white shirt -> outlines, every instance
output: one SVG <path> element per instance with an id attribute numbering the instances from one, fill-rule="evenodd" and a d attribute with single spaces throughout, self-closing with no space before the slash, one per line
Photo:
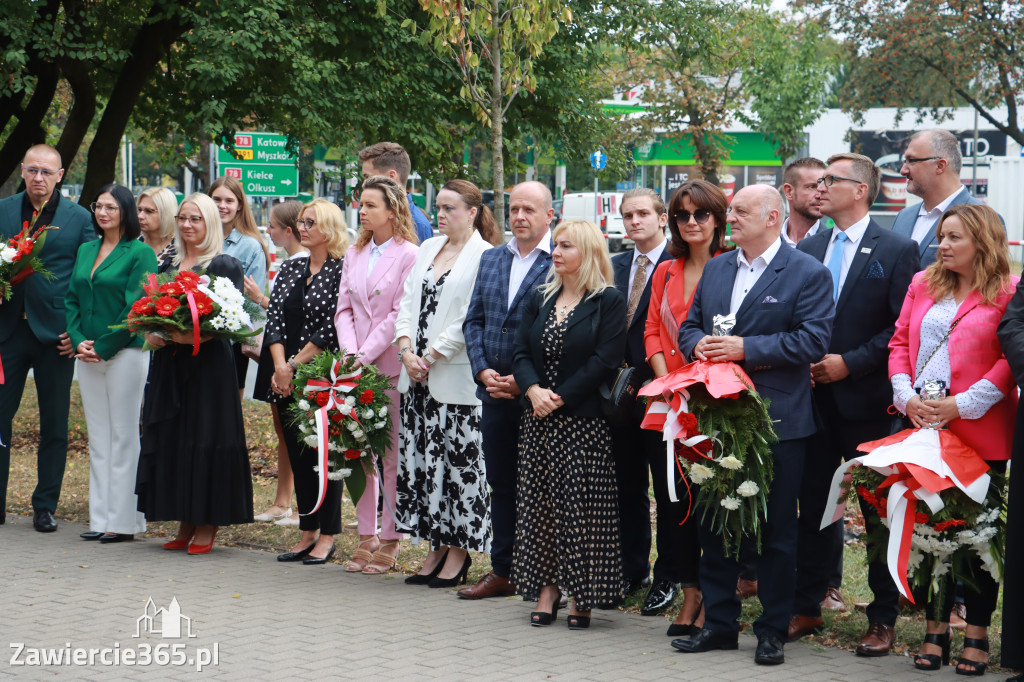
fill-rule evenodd
<path id="1" fill-rule="evenodd" d="M 859 245 L 870 222 L 870 216 L 866 214 L 863 218 L 845 230 L 847 239 L 842 245 L 843 255 L 840 273 L 838 290 L 840 294 L 853 261 L 859 249 Z M 832 230 L 831 240 L 824 257 L 823 264 L 828 266 L 840 231 L 838 226 Z"/>
<path id="2" fill-rule="evenodd" d="M 627 302 L 632 294 L 633 281 L 637 270 L 637 260 L 640 255 L 646 255 L 650 262 L 647 267 L 645 284 L 650 281 L 659 260 L 667 245 L 667 240 L 663 239 L 659 245 L 653 248 L 648 253 L 642 253 L 635 247 L 628 282 L 629 291 L 627 293 Z"/>
<path id="3" fill-rule="evenodd" d="M 759 256 L 752 263 L 748 262 L 742 249 L 737 249 L 737 273 L 734 283 L 729 312 L 735 315 L 747 294 L 760 278 L 782 246 L 781 236 Z"/>
<path id="4" fill-rule="evenodd" d="M 934 231 L 934 227 L 937 221 L 949 206 L 953 200 L 964 188 L 961 185 L 955 192 L 938 204 L 930 211 L 926 211 L 923 202 L 921 203 L 917 219 L 912 233 L 912 237 L 919 245 Z"/>
<path id="5" fill-rule="evenodd" d="M 784 242 L 791 247 L 795 247 L 797 243 L 789 237 L 788 233 L 789 223 L 789 219 L 787 218 L 782 228 L 781 235 Z M 808 238 L 814 236 L 819 230 L 821 226 L 821 222 L 819 218 L 809 229 L 804 238 Z"/>
<path id="6" fill-rule="evenodd" d="M 393 238 L 389 238 L 388 240 L 378 246 L 371 238 L 369 257 L 367 267 L 367 277 L 371 274 L 375 266 L 388 247 L 393 242 Z"/>
<path id="7" fill-rule="evenodd" d="M 513 255 L 509 276 L 509 286 L 507 304 L 507 308 L 511 308 L 513 302 L 524 280 L 541 252 L 550 254 L 551 246 L 551 235 L 549 229 L 535 247 L 526 256 L 522 256 L 516 239 L 511 240 L 505 245 Z"/>

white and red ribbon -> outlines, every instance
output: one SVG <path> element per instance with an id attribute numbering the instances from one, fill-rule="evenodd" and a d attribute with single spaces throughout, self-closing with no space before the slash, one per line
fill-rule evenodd
<path id="1" fill-rule="evenodd" d="M 304 516 L 315 513 L 321 505 L 325 496 L 328 479 L 329 455 L 329 424 L 328 411 L 332 408 L 339 408 L 345 404 L 345 395 L 357 387 L 361 374 L 361 370 L 345 374 L 338 374 L 341 368 L 341 361 L 334 361 L 328 379 L 312 379 L 307 382 L 304 392 L 315 399 L 316 394 L 327 391 L 328 401 L 314 413 L 317 440 L 318 496 L 314 509 L 299 515 Z M 359 423 L 354 411 L 350 417 Z"/>

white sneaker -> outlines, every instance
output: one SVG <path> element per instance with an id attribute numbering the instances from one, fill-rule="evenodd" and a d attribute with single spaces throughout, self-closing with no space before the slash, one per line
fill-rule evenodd
<path id="1" fill-rule="evenodd" d="M 260 522 L 277 522 L 277 521 L 292 516 L 292 509 L 288 508 L 281 514 L 272 514 L 265 512 L 255 516 L 253 520 Z"/>
<path id="2" fill-rule="evenodd" d="M 291 514 L 291 510 L 289 510 L 289 516 L 286 517 L 279 520 L 275 521 L 275 525 L 286 527 L 296 527 L 300 526 L 298 518 L 292 518 Z"/>

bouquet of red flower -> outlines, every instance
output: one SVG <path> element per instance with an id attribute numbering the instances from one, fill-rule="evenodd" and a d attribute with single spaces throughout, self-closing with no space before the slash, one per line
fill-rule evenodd
<path id="1" fill-rule="evenodd" d="M 188 270 L 175 273 L 151 274 L 142 283 L 145 295 L 134 303 L 125 323 L 112 328 L 125 328 L 139 336 L 149 333 L 161 334 L 170 331 L 193 332 L 193 355 L 198 354 L 200 337 L 217 338 L 243 343 L 259 334 L 263 329 L 255 329 L 255 322 L 264 319 L 262 308 L 249 300 L 225 277 L 213 277 Z"/>
<path id="2" fill-rule="evenodd" d="M 0 301 L 10 299 L 13 293 L 13 286 L 23 281 L 35 272 L 47 278 L 52 278 L 52 274 L 44 268 L 40 255 L 45 241 L 46 231 L 60 228 L 53 226 L 34 227 L 43 208 L 42 206 L 30 223 L 26 220 L 20 233 L 0 246 Z"/>
<path id="3" fill-rule="evenodd" d="M 292 408 L 292 416 L 308 446 L 318 450 L 319 495 L 316 506 L 306 514 L 315 512 L 323 501 L 327 480 L 345 480 L 353 502 L 357 502 L 366 486 L 366 467 L 373 466 L 371 455 L 383 456 L 391 444 L 392 416 L 388 407 L 391 402 L 385 391 L 393 389 L 390 380 L 371 364 L 354 369 L 355 357 L 342 351 L 335 353 L 325 351 L 296 370 L 293 383 L 298 398 Z"/>

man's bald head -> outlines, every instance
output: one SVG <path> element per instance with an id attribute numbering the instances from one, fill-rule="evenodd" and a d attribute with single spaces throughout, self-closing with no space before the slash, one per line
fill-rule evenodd
<path id="1" fill-rule="evenodd" d="M 41 144 L 30 147 L 26 153 L 22 165 L 22 177 L 25 183 L 26 192 L 34 208 L 38 210 L 43 203 L 49 201 L 53 194 L 55 188 L 63 176 L 62 159 L 56 149 L 48 145 Z"/>
<path id="2" fill-rule="evenodd" d="M 62 167 L 62 159 L 60 154 L 56 148 L 46 144 L 37 144 L 29 148 L 26 153 L 25 159 L 27 159 L 31 156 L 36 157 L 40 155 L 47 156 L 54 159 L 58 168 Z"/>
<path id="3" fill-rule="evenodd" d="M 510 202 L 513 195 L 520 193 L 526 193 L 536 197 L 541 200 L 543 209 L 545 211 L 552 208 L 553 202 L 553 198 L 550 190 L 545 184 L 535 181 L 524 181 L 514 186 L 511 191 L 510 196 Z"/>
<path id="4" fill-rule="evenodd" d="M 749 261 L 761 254 L 779 237 L 781 224 L 782 202 L 781 194 L 774 187 L 757 184 L 747 186 L 736 192 L 730 204 L 727 220 L 731 228 L 731 240 L 744 251 Z"/>

